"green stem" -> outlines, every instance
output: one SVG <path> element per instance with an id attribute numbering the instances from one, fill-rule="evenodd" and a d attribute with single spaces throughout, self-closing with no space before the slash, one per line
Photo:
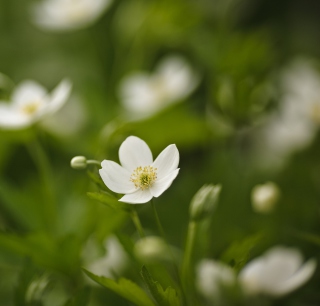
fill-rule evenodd
<path id="1" fill-rule="evenodd" d="M 159 232 L 163 239 L 166 241 L 165 233 L 162 226 L 156 209 L 155 204 L 153 199 L 151 199 L 151 204 L 153 211 L 154 215 L 157 225 Z"/>
<path id="2" fill-rule="evenodd" d="M 27 144 L 27 148 L 38 170 L 41 182 L 42 182 L 45 195 L 43 206 L 44 210 L 44 217 L 49 230 L 52 230 L 55 223 L 56 217 L 56 205 L 53 186 L 53 177 L 49 161 L 47 157 L 45 152 L 40 144 L 36 138 L 34 141 Z"/>
<path id="3" fill-rule="evenodd" d="M 89 164 L 101 166 L 101 162 L 94 160 L 87 160 L 86 163 Z"/>
<path id="4" fill-rule="evenodd" d="M 189 287 L 189 283 L 191 279 L 190 271 L 190 267 L 192 264 L 192 259 L 193 251 L 197 229 L 197 222 L 193 221 L 190 221 L 188 227 L 187 239 L 186 243 L 186 247 L 183 260 L 182 267 L 182 279 L 186 292 L 188 292 L 190 288 Z"/>
<path id="5" fill-rule="evenodd" d="M 133 208 L 130 213 L 131 218 L 140 236 L 140 238 L 144 238 L 145 236 L 145 234 L 143 228 L 141 224 L 140 219 L 135 209 L 136 208 Z"/>

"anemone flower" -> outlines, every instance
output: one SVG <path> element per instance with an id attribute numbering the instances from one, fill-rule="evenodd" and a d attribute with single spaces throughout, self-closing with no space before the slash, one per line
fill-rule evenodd
<path id="1" fill-rule="evenodd" d="M 33 81 L 29 80 L 23 82 L 14 89 L 11 99 L 11 101 L 0 101 L 0 128 L 7 129 L 22 129 L 28 127 L 47 116 L 56 112 L 62 107 L 69 97 L 71 90 L 71 84 L 68 80 L 64 80 L 49 94 L 44 87 Z"/>
<path id="2" fill-rule="evenodd" d="M 107 187 L 114 192 L 125 195 L 119 201 L 131 204 L 140 204 L 148 202 L 154 197 L 158 197 L 167 189 L 168 189 L 178 174 L 179 153 L 176 145 L 172 144 L 165 148 L 153 162 L 152 152 L 149 147 L 144 141 L 139 138 L 134 136 L 129 136 L 121 145 L 119 151 L 119 157 L 121 165 L 109 160 L 103 160 L 101 164 L 102 168 L 99 171 L 101 177 Z"/>
<path id="3" fill-rule="evenodd" d="M 278 246 L 271 249 L 263 255 L 248 263 L 241 271 L 239 275 L 239 280 L 245 292 L 251 295 L 259 294 L 263 294 L 276 297 L 282 296 L 291 292 L 303 285 L 311 278 L 316 268 L 316 261 L 311 259 L 304 263 L 302 255 L 299 250 L 292 248 Z"/>

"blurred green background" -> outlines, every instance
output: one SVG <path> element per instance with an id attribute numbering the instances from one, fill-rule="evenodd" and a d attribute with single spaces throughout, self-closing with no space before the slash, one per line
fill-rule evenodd
<path id="1" fill-rule="evenodd" d="M 283 93 L 279 79 L 283 70 L 296 58 L 313 58 L 316 67 L 320 52 L 320 5 L 319 1 L 217 0 L 114 0 L 106 12 L 91 25 L 82 29 L 62 32 L 47 31 L 36 26 L 32 21 L 29 7 L 37 1 L 0 0 L 0 72 L 10 77 L 15 84 L 26 79 L 36 80 L 51 91 L 65 76 L 73 82 L 72 97 L 81 107 L 80 111 L 71 112 L 68 118 L 70 124 L 78 119 L 81 125 L 75 133 L 53 133 L 38 126 L 20 131 L 0 130 L 0 305 L 80 305 L 76 299 L 83 296 L 89 306 L 110 305 L 129 305 L 126 301 L 105 289 L 89 283 L 82 272 L 84 249 L 90 239 L 94 239 L 96 247 L 101 248 L 106 237 L 113 233 L 136 239 L 135 229 L 127 216 L 87 197 L 87 192 L 98 190 L 85 171 L 74 171 L 70 166 L 70 159 L 78 154 L 99 160 L 108 159 L 118 161 L 118 147 L 127 136 L 136 135 L 148 143 L 155 157 L 169 144 L 176 143 L 180 153 L 180 173 L 171 187 L 155 202 L 170 244 L 180 248 L 184 247 L 188 218 L 188 208 L 192 196 L 205 183 L 222 184 L 222 191 L 219 204 L 210 222 L 199 237 L 196 258 L 216 258 L 238 267 L 271 246 L 278 244 L 298 247 L 306 258 L 313 257 L 320 259 L 319 207 L 320 195 L 320 137 L 317 131 L 311 144 L 288 155 L 282 167 L 263 167 L 258 163 L 257 136 L 266 117 L 279 109 Z M 118 93 L 121 79 L 133 70 L 153 71 L 159 61 L 171 54 L 178 54 L 184 57 L 200 77 L 199 86 L 183 101 L 172 105 L 150 117 L 137 121 L 126 120 Z M 274 181 L 281 189 L 281 198 L 272 214 L 262 215 L 253 211 L 250 198 L 252 187 L 267 181 Z M 272 303 L 276 305 L 320 305 L 318 285 L 320 276 L 317 272 L 308 284 L 294 293 Z M 158 233 L 149 205 L 139 205 L 138 210 L 143 226 L 151 233 Z M 48 174 L 39 173 L 35 160 L 42 160 L 43 154 L 47 156 L 52 171 Z M 133 262 L 126 273 L 133 279 L 140 279 Z M 241 253 L 231 258 L 226 253 L 233 247 Z M 250 251 L 241 254 L 242 245 L 249 245 Z M 91 167 L 92 172 L 97 174 L 97 168 Z"/>

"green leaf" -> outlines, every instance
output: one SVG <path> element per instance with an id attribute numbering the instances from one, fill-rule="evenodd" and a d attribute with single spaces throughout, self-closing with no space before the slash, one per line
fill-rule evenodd
<path id="1" fill-rule="evenodd" d="M 155 306 L 154 302 L 150 299 L 148 295 L 136 284 L 130 280 L 124 278 L 120 278 L 117 283 L 117 281 L 93 274 L 87 270 L 83 269 L 86 274 L 93 280 L 103 286 L 111 290 L 126 299 L 135 304 L 139 306 Z"/>
<path id="2" fill-rule="evenodd" d="M 257 243 L 261 240 L 262 236 L 261 234 L 257 234 L 247 237 L 240 241 L 236 241 L 232 243 L 230 247 L 224 253 L 221 258 L 223 261 L 229 264 L 235 269 L 238 271 L 246 264 L 249 259 L 251 250 L 252 250 Z"/>
<path id="3" fill-rule="evenodd" d="M 143 266 L 141 271 L 141 275 L 152 295 L 159 305 L 160 306 L 177 306 L 181 305 L 180 299 L 179 298 L 175 289 L 171 287 L 167 287 L 167 288 L 168 289 L 164 290 L 159 282 L 153 280 L 152 277 L 149 272 L 145 266 Z"/>
<path id="4" fill-rule="evenodd" d="M 110 194 L 105 192 L 88 192 L 87 194 L 90 198 L 98 201 L 116 210 L 121 210 L 130 211 L 132 207 L 130 205 L 117 201 L 119 200 Z"/>

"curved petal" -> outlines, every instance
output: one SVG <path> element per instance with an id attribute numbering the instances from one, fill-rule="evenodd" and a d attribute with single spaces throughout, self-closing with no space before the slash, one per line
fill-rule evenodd
<path id="1" fill-rule="evenodd" d="M 313 274 L 315 270 L 317 265 L 316 260 L 312 259 L 311 259 L 305 263 L 294 275 L 286 281 L 278 285 L 277 287 L 273 288 L 273 292 L 270 292 L 270 294 L 279 295 L 284 295 L 296 289 L 301 286 L 309 280 Z"/>
<path id="2" fill-rule="evenodd" d="M 137 137 L 133 136 L 129 136 L 121 145 L 119 151 L 119 158 L 122 166 L 131 172 L 138 167 L 142 165 L 142 167 L 151 165 L 153 161 L 152 153 L 148 145 L 141 139 Z"/>
<path id="3" fill-rule="evenodd" d="M 101 177 L 107 187 L 114 192 L 123 194 L 127 193 L 131 193 L 135 191 L 136 189 L 133 183 L 131 182 L 130 181 L 130 177 L 131 173 L 124 168 L 122 167 L 118 164 L 112 161 L 107 160 L 103 160 L 101 164 L 102 168 L 99 171 Z"/>
<path id="4" fill-rule="evenodd" d="M 1 103 L 0 106 L 0 128 L 9 129 L 21 129 L 30 125 L 33 123 L 33 118 L 29 116 L 27 116 L 17 111 L 9 106 L 5 103 Z"/>
<path id="5" fill-rule="evenodd" d="M 30 80 L 26 80 L 19 84 L 15 89 L 12 95 L 12 99 L 13 105 L 18 106 L 23 106 L 27 103 L 30 103 L 30 101 L 41 101 L 46 97 L 47 93 L 46 89 L 42 86 L 34 81 Z"/>
<path id="6" fill-rule="evenodd" d="M 143 189 L 138 189 L 136 192 L 124 195 L 119 201 L 124 202 L 130 204 L 141 204 L 149 202 L 152 198 L 153 197 L 149 189 L 141 190 Z"/>
<path id="7" fill-rule="evenodd" d="M 64 104 L 66 102 L 70 95 L 72 85 L 70 81 L 66 79 L 65 79 L 60 82 L 60 83 L 53 91 L 51 94 L 47 109 L 47 112 L 53 113 L 60 109 Z"/>
<path id="8" fill-rule="evenodd" d="M 157 176 L 160 180 L 165 177 L 173 171 L 177 169 L 179 162 L 179 152 L 175 144 L 170 144 L 172 145 L 167 146 L 158 156 L 152 165 L 153 167 L 157 168 Z"/>
<path id="9" fill-rule="evenodd" d="M 157 179 L 154 184 L 150 187 L 150 191 L 151 193 L 154 197 L 158 197 L 166 190 L 170 187 L 173 181 L 176 177 L 178 174 L 180 169 L 177 169 L 165 177 L 159 180 Z"/>

